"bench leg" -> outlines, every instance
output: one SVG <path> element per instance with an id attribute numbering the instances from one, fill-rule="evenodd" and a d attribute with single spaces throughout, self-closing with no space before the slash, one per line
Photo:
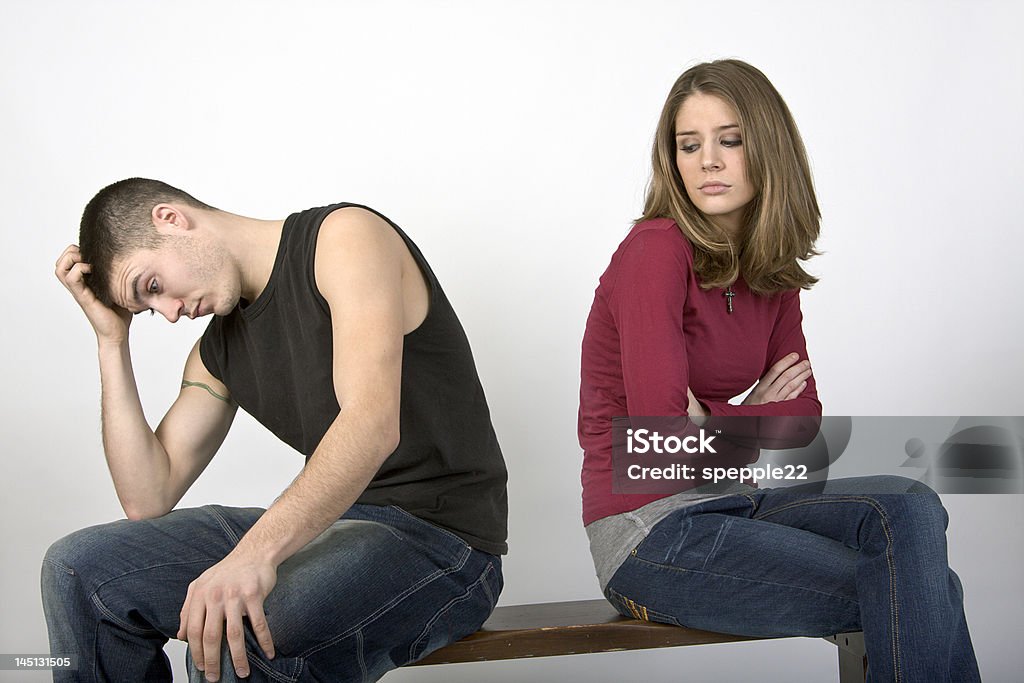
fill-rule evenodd
<path id="1" fill-rule="evenodd" d="M 859 632 L 839 634 L 824 638 L 838 647 L 839 678 L 840 683 L 865 683 L 867 668 L 867 661 L 864 644 L 863 634 Z"/>

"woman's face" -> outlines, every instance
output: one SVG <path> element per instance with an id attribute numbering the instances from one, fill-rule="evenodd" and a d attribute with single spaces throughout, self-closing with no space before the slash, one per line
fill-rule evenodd
<path id="1" fill-rule="evenodd" d="M 747 179 L 741 133 L 736 113 L 728 103 L 714 95 L 697 93 L 688 97 L 679 108 L 675 118 L 676 163 L 687 194 L 697 208 L 731 236 L 738 237 L 745 208 L 757 193 Z"/>

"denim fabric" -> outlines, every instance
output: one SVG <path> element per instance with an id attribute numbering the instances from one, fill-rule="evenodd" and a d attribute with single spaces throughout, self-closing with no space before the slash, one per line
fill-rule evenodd
<path id="1" fill-rule="evenodd" d="M 387 671 L 419 659 L 434 650 L 477 630 L 493 609 L 502 586 L 500 558 L 470 548 L 464 541 L 393 506 L 354 505 L 337 523 L 278 567 L 277 585 L 263 604 L 277 653 L 273 660 L 265 659 L 248 625 L 246 636 L 251 681 L 375 681 Z M 264 511 L 257 508 L 206 507 L 176 511 L 154 520 L 116 522 L 80 530 L 51 545 L 43 563 L 42 590 L 52 652 L 78 655 L 78 671 L 55 674 L 55 681 L 170 682 L 172 673 L 161 646 L 178 631 L 180 611 L 189 583 L 227 554 Z M 237 680 L 224 642 L 221 681 Z M 189 658 L 190 680 L 203 680 Z"/>
<path id="2" fill-rule="evenodd" d="M 869 682 L 967 682 L 981 680 L 964 615 L 961 582 L 948 566 L 945 531 L 948 518 L 937 495 L 921 483 L 897 476 L 842 479 L 807 486 L 762 490 L 721 498 L 678 510 L 656 524 L 611 579 L 604 594 L 623 615 L 695 628 L 751 636 L 822 636 L 863 629 L 869 664 Z"/>

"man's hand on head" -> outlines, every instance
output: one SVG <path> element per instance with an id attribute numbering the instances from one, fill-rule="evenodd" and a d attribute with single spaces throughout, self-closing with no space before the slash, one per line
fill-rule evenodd
<path id="1" fill-rule="evenodd" d="M 84 282 L 84 275 L 91 272 L 91 266 L 83 262 L 79 247 L 75 245 L 69 245 L 58 259 L 55 266 L 55 274 L 58 279 L 72 295 L 86 315 L 96 334 L 99 342 L 119 343 L 127 340 L 132 313 L 125 309 L 108 307 L 101 302 Z"/>
<path id="2" fill-rule="evenodd" d="M 274 646 L 263 608 L 263 602 L 276 584 L 277 574 L 274 565 L 246 557 L 234 551 L 190 583 L 181 613 L 177 638 L 188 642 L 195 665 L 211 682 L 220 679 L 221 646 L 225 633 L 236 675 L 240 677 L 248 677 L 249 669 L 245 648 L 245 633 L 243 617 L 247 617 L 260 647 L 268 658 L 274 658 Z"/>

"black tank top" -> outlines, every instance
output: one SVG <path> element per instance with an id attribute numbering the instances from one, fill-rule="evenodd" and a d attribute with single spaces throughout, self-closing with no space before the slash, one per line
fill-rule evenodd
<path id="1" fill-rule="evenodd" d="M 402 238 L 421 270 L 430 289 L 429 312 L 420 326 L 404 337 L 401 381 L 400 442 L 357 501 L 364 504 L 395 505 L 420 518 L 450 530 L 476 548 L 492 554 L 506 553 L 507 522 L 506 469 L 465 332 L 437 279 L 417 247 L 398 226 L 382 216 Z M 238 405 L 308 459 L 340 411 L 334 391 L 332 333 L 329 306 L 315 285 L 314 262 L 318 231 L 325 217 L 338 208 L 360 205 L 341 203 L 293 214 L 286 219 L 271 276 L 263 292 L 254 301 L 210 322 L 200 342 L 201 358 L 209 372 L 225 384 Z"/>

